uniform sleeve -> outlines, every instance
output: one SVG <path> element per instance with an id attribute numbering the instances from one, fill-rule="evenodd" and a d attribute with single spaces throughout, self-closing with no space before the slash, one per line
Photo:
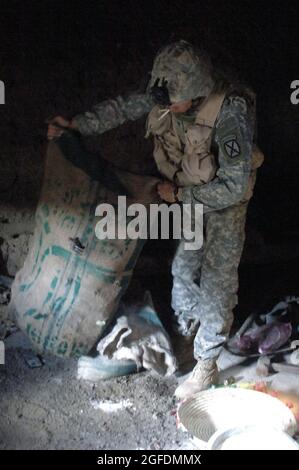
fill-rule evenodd
<path id="1" fill-rule="evenodd" d="M 120 125 L 129 120 L 137 120 L 145 114 L 149 112 L 154 105 L 149 95 L 144 93 L 133 93 L 125 97 L 119 96 L 117 98 L 106 100 L 94 106 L 92 110 L 76 116 L 73 119 L 77 129 L 83 135 L 92 135 L 101 134 Z"/>
<path id="2" fill-rule="evenodd" d="M 236 97 L 227 100 L 222 109 L 216 127 L 214 140 L 218 150 L 218 170 L 214 179 L 209 183 L 199 186 L 190 186 L 182 189 L 182 196 L 183 202 L 203 203 L 205 212 L 223 209 L 240 202 L 245 194 L 248 186 L 251 169 L 252 149 L 252 145 L 254 129 L 254 121 L 253 117 L 248 110 L 245 99 Z"/>

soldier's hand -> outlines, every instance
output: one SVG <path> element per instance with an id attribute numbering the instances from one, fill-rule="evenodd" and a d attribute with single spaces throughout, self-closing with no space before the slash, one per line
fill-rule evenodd
<path id="1" fill-rule="evenodd" d="M 169 181 L 163 181 L 163 182 L 157 184 L 157 191 L 161 199 L 165 201 L 170 203 L 174 203 L 176 201 L 175 194 L 176 185 L 173 183 Z"/>
<path id="2" fill-rule="evenodd" d="M 47 136 L 48 140 L 51 140 L 55 138 L 59 138 L 62 134 L 64 132 L 64 128 L 66 129 L 70 127 L 71 122 L 61 116 L 57 116 L 52 119 L 48 121 L 48 127 Z"/>

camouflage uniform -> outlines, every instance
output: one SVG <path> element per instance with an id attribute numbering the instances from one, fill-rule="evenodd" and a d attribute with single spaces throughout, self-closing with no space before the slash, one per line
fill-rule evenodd
<path id="1" fill-rule="evenodd" d="M 252 145 L 254 128 L 254 113 L 249 111 L 244 98 L 236 97 L 227 97 L 223 105 L 216 126 L 213 141 L 218 150 L 217 154 L 219 167 L 216 178 L 206 185 L 183 188 L 183 202 L 204 203 L 204 245 L 200 251 L 184 251 L 184 241 L 180 242 L 172 267 L 173 279 L 172 306 L 176 313 L 182 335 L 189 335 L 196 332 L 200 322 L 200 327 L 196 335 L 194 346 L 195 357 L 205 359 L 218 357 L 221 346 L 227 339 L 233 319 L 232 311 L 237 303 L 238 277 L 238 267 L 244 243 L 247 202 L 245 195 L 248 185 L 251 168 Z"/>
<path id="2" fill-rule="evenodd" d="M 215 178 L 207 184 L 182 188 L 182 200 L 186 203 L 202 203 L 204 207 L 204 244 L 201 250 L 195 251 L 184 250 L 184 241 L 180 242 L 172 267 L 173 280 L 172 305 L 176 313 L 181 333 L 187 336 L 196 332 L 200 323 L 194 344 L 195 356 L 199 359 L 212 359 L 218 356 L 221 346 L 227 338 L 233 319 L 232 310 L 237 302 L 238 278 L 238 267 L 244 243 L 244 230 L 247 206 L 246 192 L 248 188 L 251 170 L 252 148 L 254 129 L 254 108 L 248 99 L 231 91 L 226 97 L 216 122 L 213 135 L 211 148 L 217 160 L 218 170 Z M 86 135 L 101 133 L 118 126 L 127 120 L 135 120 L 152 109 L 153 103 L 147 94 L 133 94 L 125 98 L 119 97 L 114 100 L 108 100 L 96 106 L 92 111 L 76 117 L 75 121 L 80 132 Z M 190 87 L 184 87 L 184 96 L 176 94 L 174 88 L 169 87 L 170 98 L 175 96 L 177 100 L 190 99 L 189 91 L 192 86 L 197 87 L 196 96 L 206 96 L 215 84 L 205 69 L 206 79 L 200 80 L 200 76 L 196 74 L 196 81 L 190 82 Z M 159 64 L 159 53 L 153 68 L 153 83 Z M 195 72 L 190 63 L 185 71 L 187 78 Z M 197 83 L 201 83 L 205 89 L 201 90 Z M 172 69 L 166 66 L 165 73 Z M 180 83 L 180 77 L 175 79 Z"/>
<path id="3" fill-rule="evenodd" d="M 140 93 L 133 93 L 125 97 L 119 96 L 114 99 L 108 99 L 94 106 L 92 110 L 80 115 L 75 116 L 73 120 L 76 124 L 76 126 L 80 133 L 87 136 L 101 134 L 109 130 L 117 127 L 129 120 L 133 121 L 138 119 L 148 112 L 153 108 L 154 104 L 151 98 L 148 94 Z"/>

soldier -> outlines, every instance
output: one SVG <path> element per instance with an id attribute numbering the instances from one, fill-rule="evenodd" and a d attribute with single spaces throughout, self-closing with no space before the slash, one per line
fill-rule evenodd
<path id="1" fill-rule="evenodd" d="M 238 267 L 244 243 L 247 205 L 254 185 L 256 169 L 262 162 L 262 155 L 253 148 L 255 121 L 255 99 L 253 93 L 243 86 L 234 84 L 215 73 L 206 55 L 185 41 L 179 41 L 164 47 L 156 56 L 149 85 L 146 94 L 136 94 L 105 101 L 95 106 L 92 111 L 75 117 L 70 122 L 58 116 L 49 127 L 48 134 L 49 139 L 59 136 L 62 130 L 55 127 L 55 123 L 78 130 L 83 136 L 102 133 L 129 120 L 134 120 L 149 112 L 147 123 L 147 135 L 154 135 L 154 156 L 159 170 L 167 179 L 159 184 L 157 189 L 160 196 L 165 202 L 201 203 L 204 207 L 204 244 L 200 250 L 187 251 L 183 239 L 179 244 L 172 266 L 173 283 L 172 304 L 177 320 L 179 333 L 194 344 L 194 353 L 197 363 L 190 376 L 176 391 L 177 398 L 183 399 L 218 382 L 217 360 L 222 346 L 228 337 L 233 319 L 233 309 L 237 303 L 238 277 Z"/>

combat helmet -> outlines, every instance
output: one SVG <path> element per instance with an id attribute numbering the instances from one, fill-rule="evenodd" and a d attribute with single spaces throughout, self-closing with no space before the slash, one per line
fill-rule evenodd
<path id="1" fill-rule="evenodd" d="M 148 88 L 154 99 L 158 102 L 160 96 L 160 104 L 166 104 L 175 103 L 200 97 L 208 96 L 214 87 L 214 80 L 212 76 L 210 62 L 203 52 L 198 50 L 185 40 L 172 43 L 162 48 L 158 53 L 154 61 L 150 82 Z"/>

